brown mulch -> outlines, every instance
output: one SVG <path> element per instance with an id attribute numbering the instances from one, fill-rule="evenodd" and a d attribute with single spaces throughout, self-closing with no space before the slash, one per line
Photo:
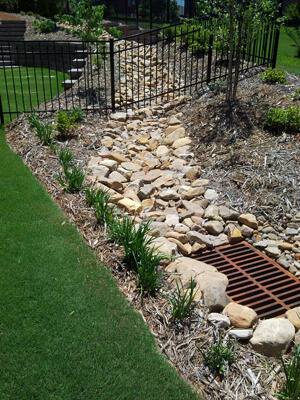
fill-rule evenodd
<path id="1" fill-rule="evenodd" d="M 3 20 L 13 21 L 16 20 L 21 20 L 23 19 L 15 15 L 3 12 L 0 12 L 0 21 Z"/>

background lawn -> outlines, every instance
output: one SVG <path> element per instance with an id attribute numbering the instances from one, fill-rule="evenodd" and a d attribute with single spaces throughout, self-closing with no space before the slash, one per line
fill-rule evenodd
<path id="1" fill-rule="evenodd" d="M 196 399 L 197 395 L 192 390 L 178 375 L 165 359 L 159 354 L 153 338 L 140 315 L 135 312 L 119 291 L 116 284 L 61 211 L 53 202 L 19 157 L 12 153 L 6 145 L 2 128 L 0 132 L 0 347 L 0 400 L 56 399 L 61 400 L 141 400 Z"/>
<path id="2" fill-rule="evenodd" d="M 43 68 L 19 67 L 21 68 L 10 68 L 0 69 L 0 89 L 3 111 L 18 111 L 30 110 L 37 105 L 49 100 L 63 91 L 62 82 L 67 79 L 69 79 L 69 75 L 60 72 Z M 6 123 L 17 117 L 17 114 L 5 114 L 5 123 Z"/>
<path id="3" fill-rule="evenodd" d="M 300 59 L 297 55 L 297 48 L 290 46 L 294 43 L 292 39 L 288 36 L 283 27 L 281 27 L 280 34 L 279 44 L 277 57 L 276 68 L 285 70 L 290 73 L 300 76 Z M 291 27 L 287 29 L 292 29 Z"/>

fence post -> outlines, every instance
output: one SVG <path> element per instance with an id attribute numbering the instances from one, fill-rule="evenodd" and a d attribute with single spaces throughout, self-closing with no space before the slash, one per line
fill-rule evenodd
<path id="1" fill-rule="evenodd" d="M 212 52 L 213 40 L 213 36 L 214 35 L 210 34 L 209 39 L 208 60 L 207 69 L 207 81 L 206 79 L 207 85 L 211 80 L 211 74 L 212 56 Z"/>
<path id="2" fill-rule="evenodd" d="M 273 52 L 272 63 L 272 68 L 275 68 L 276 66 L 277 55 L 278 49 L 279 40 L 280 30 L 280 23 L 279 25 L 276 21 L 275 24 L 275 30 L 276 28 L 275 37 Z M 280 18 L 282 17 L 283 9 L 283 2 L 281 2 L 279 8 L 279 13 L 278 17 Z"/>
<path id="3" fill-rule="evenodd" d="M 110 38 L 110 65 L 111 83 L 111 98 L 112 108 L 112 112 L 115 112 L 115 80 L 114 61 L 114 39 L 112 38 Z"/>
<path id="4" fill-rule="evenodd" d="M 4 116 L 2 103 L 1 92 L 0 95 L 0 111 L 1 125 L 4 125 Z"/>
<path id="5" fill-rule="evenodd" d="M 153 0 L 150 0 L 150 29 L 152 29 L 153 23 Z"/>

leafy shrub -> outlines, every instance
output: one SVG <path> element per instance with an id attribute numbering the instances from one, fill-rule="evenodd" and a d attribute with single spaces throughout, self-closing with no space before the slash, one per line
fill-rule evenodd
<path id="1" fill-rule="evenodd" d="M 286 76 L 284 71 L 277 70 L 275 69 L 269 68 L 263 73 L 265 74 L 261 74 L 260 77 L 265 83 L 276 83 L 278 82 L 283 84 L 286 83 Z"/>
<path id="2" fill-rule="evenodd" d="M 281 109 L 271 108 L 267 114 L 265 124 L 265 128 L 269 130 L 277 132 L 282 131 L 286 131 L 292 133 L 296 133 L 300 132 L 300 107 L 294 107 L 290 106 L 287 110 Z"/>
<path id="3" fill-rule="evenodd" d="M 195 296 L 197 292 L 194 292 L 195 286 L 195 282 L 191 277 L 191 281 L 189 286 L 184 292 L 184 288 L 182 283 L 180 280 L 181 288 L 176 279 L 176 286 L 177 290 L 171 297 L 167 296 L 172 306 L 172 318 L 176 320 L 177 319 L 183 319 L 190 315 L 190 314 L 197 304 L 191 304 L 194 302 Z"/>
<path id="4" fill-rule="evenodd" d="M 58 154 L 61 166 L 63 167 L 64 177 L 60 174 L 55 174 L 55 178 L 63 187 L 67 192 L 77 192 L 81 190 L 83 186 L 83 183 L 85 175 L 81 168 L 78 166 L 74 165 L 74 158 L 71 152 L 66 148 L 60 150 Z"/>
<path id="5" fill-rule="evenodd" d="M 300 89 L 298 89 L 295 93 L 293 97 L 294 102 L 296 100 L 300 100 Z"/>
<path id="6" fill-rule="evenodd" d="M 285 17 L 284 22 L 285 20 L 285 30 L 288 35 L 292 39 L 294 43 L 290 46 L 298 48 L 297 49 L 298 55 L 299 58 L 300 56 L 300 5 L 299 1 L 292 4 L 287 8 Z M 291 28 L 287 30 L 286 26 L 291 26 Z"/>
<path id="7" fill-rule="evenodd" d="M 56 129 L 59 133 L 59 137 L 64 140 L 68 138 L 73 131 L 74 129 L 77 125 L 77 123 L 83 120 L 83 113 L 82 109 L 75 109 L 71 111 L 65 111 L 59 110 L 57 115 L 56 118 L 57 123 L 56 125 Z"/>
<path id="8" fill-rule="evenodd" d="M 112 36 L 116 38 L 120 38 L 122 35 L 122 31 L 119 30 L 115 27 L 111 27 L 110 29 L 109 27 L 109 32 L 111 35 Z"/>
<path id="9" fill-rule="evenodd" d="M 221 336 L 219 336 L 216 344 L 215 344 L 206 352 L 199 349 L 203 357 L 206 364 L 212 372 L 214 372 L 218 375 L 216 376 L 223 375 L 227 368 L 228 368 L 235 362 L 237 358 L 234 354 L 234 346 L 236 341 L 232 342 L 228 339 L 224 344 Z"/>
<path id="10" fill-rule="evenodd" d="M 38 30 L 43 33 L 49 32 L 53 31 L 56 27 L 56 23 L 50 19 L 46 19 L 44 18 L 40 20 L 36 19 L 32 23 L 35 30 Z"/>

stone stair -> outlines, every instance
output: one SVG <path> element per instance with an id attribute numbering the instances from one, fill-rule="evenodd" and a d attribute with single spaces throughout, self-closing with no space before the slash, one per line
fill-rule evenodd
<path id="1" fill-rule="evenodd" d="M 0 42 L 7 42 L 13 40 L 23 40 L 24 38 L 24 34 L 26 30 L 26 22 L 23 20 L 1 20 L 0 23 Z"/>
<path id="2" fill-rule="evenodd" d="M 0 69 L 5 68 L 10 68 L 15 67 L 17 66 L 15 60 L 12 58 L 11 47 L 9 44 L 4 44 L 0 42 Z"/>
<path id="3" fill-rule="evenodd" d="M 82 49 L 80 51 L 79 48 L 76 52 L 76 58 L 72 60 L 72 67 L 69 71 L 68 69 L 68 74 L 70 75 L 70 79 L 65 80 L 62 84 L 63 88 L 66 90 L 72 87 L 78 80 L 82 74 L 83 70 L 83 66 L 84 67 L 86 62 L 85 58 L 87 55 L 87 51 Z"/>

